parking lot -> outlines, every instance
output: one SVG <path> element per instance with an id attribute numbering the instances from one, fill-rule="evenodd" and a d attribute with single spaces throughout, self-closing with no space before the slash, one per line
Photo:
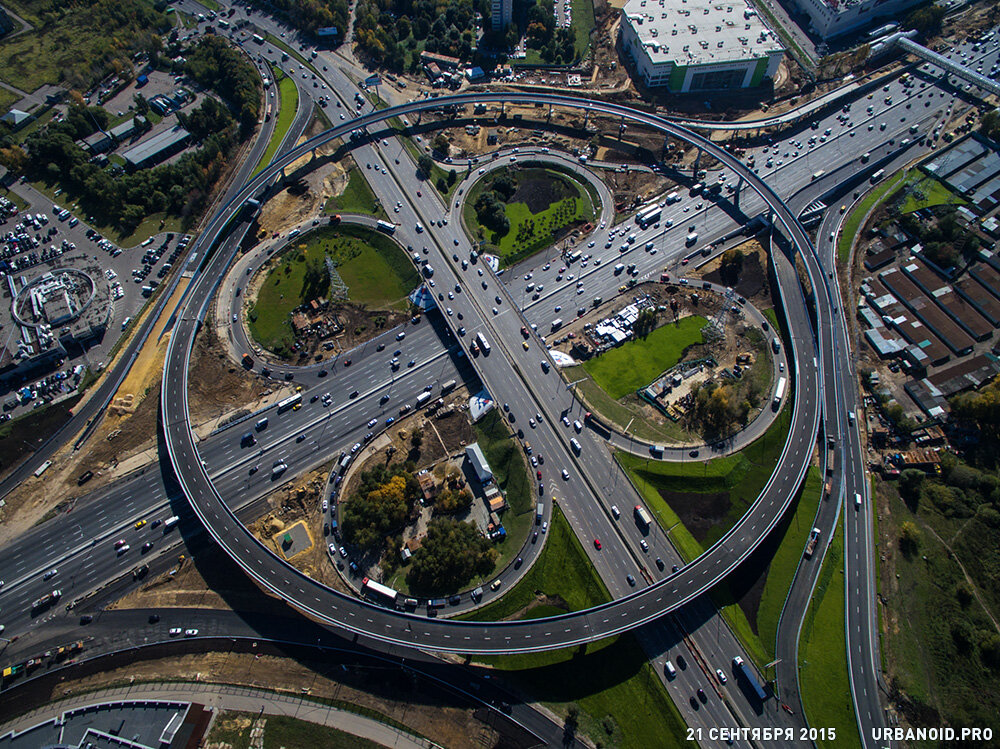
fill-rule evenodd
<path id="1" fill-rule="evenodd" d="M 181 262 L 189 239 L 174 233 L 158 234 L 136 247 L 123 249 L 100 235 L 82 219 L 29 185 L 21 183 L 12 189 L 30 205 L 27 209 L 0 219 L 0 270 L 7 275 L 7 283 L 0 285 L 0 295 L 5 302 L 0 308 L 0 396 L 3 400 L 3 410 L 0 420 L 5 420 L 71 394 L 80 380 L 85 367 L 98 372 L 126 326 L 177 262 Z M 77 346 L 66 346 L 65 357 L 59 356 L 25 375 L 10 371 L 33 353 L 23 346 L 23 330 L 14 320 L 11 304 L 15 293 L 34 280 L 48 273 L 66 268 L 92 270 L 96 267 L 100 271 L 90 274 L 96 283 L 108 283 L 111 308 L 107 329 L 84 349 Z"/>

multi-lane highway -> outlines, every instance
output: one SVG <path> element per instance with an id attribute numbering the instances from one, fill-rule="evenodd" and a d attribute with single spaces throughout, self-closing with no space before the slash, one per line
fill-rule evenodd
<path id="1" fill-rule="evenodd" d="M 756 169 L 787 198 L 785 204 L 751 171 L 725 153 L 716 153 L 730 180 L 741 175 L 754 192 L 743 190 L 738 212 L 723 213 L 712 202 L 686 198 L 663 216 L 676 214 L 674 230 L 660 229 L 641 235 L 636 247 L 651 239 L 663 244 L 661 255 L 629 253 L 645 275 L 680 259 L 680 238 L 693 222 L 703 240 L 720 237 L 759 211 L 773 211 L 802 258 L 817 296 L 818 348 L 790 264 L 778 262 L 784 304 L 795 351 L 788 368 L 797 374 L 796 419 L 783 459 L 785 470 L 804 465 L 812 448 L 822 396 L 826 433 L 844 445 L 835 462 L 839 499 L 859 490 L 866 499 L 862 513 L 845 513 L 849 578 L 856 581 L 848 611 L 852 688 L 862 729 L 879 723 L 870 508 L 857 429 L 845 416 L 855 403 L 852 365 L 838 288 L 828 280 L 835 264 L 831 249 L 839 222 L 827 220 L 820 229 L 818 253 L 794 221 L 800 209 L 871 167 L 859 163 L 862 149 L 870 153 L 869 165 L 908 157 L 897 142 L 913 124 L 923 133 L 951 112 L 954 96 L 926 81 L 907 89 L 892 81 L 889 90 L 851 104 L 842 123 L 829 117 L 764 154 L 758 149 Z M 448 275 L 447 290 L 457 285 L 452 315 L 443 316 L 456 335 L 445 340 L 462 345 L 481 329 L 495 345 L 490 357 L 475 364 L 497 401 L 510 404 L 515 428 L 541 413 L 540 426 L 526 434 L 550 465 L 556 459 L 572 473 L 568 484 L 554 478 L 559 462 L 546 470 L 543 497 L 558 496 L 579 535 L 602 533 L 608 554 L 587 549 L 617 597 L 629 590 L 624 578 L 638 569 L 656 573 L 636 547 L 641 533 L 629 519 L 628 504 L 620 522 L 608 514 L 614 499 L 632 496 L 591 435 L 581 434 L 582 452 L 574 456 L 558 419 L 574 402 L 553 370 L 544 371 L 545 348 L 534 335 L 526 352 L 518 346 L 520 325 L 533 322 L 543 331 L 557 306 L 571 311 L 593 296 L 610 296 L 617 283 L 611 273 L 616 247 L 594 250 L 605 262 L 578 277 L 585 286 L 554 280 L 556 263 L 547 271 L 524 264 L 508 273 L 505 285 L 489 273 L 474 276 L 456 262 L 469 251 L 457 220 L 420 236 L 433 254 L 437 285 Z M 233 448 L 239 430 L 226 431 L 197 446 L 188 437 L 186 398 L 175 383 L 184 361 L 183 344 L 172 345 L 163 392 L 166 440 L 186 490 L 215 537 L 265 587 L 281 592 L 318 617 L 380 639 L 445 650 L 532 650 L 595 638 L 656 616 L 708 587 L 698 578 L 720 579 L 731 562 L 763 536 L 764 524 L 780 515 L 783 498 L 793 497 L 801 471 L 775 478 L 749 516 L 722 543 L 659 587 L 588 613 L 511 628 L 499 625 L 476 628 L 446 625 L 361 606 L 302 580 L 298 573 L 278 567 L 245 537 L 221 501 L 267 476 L 249 476 L 250 455 Z M 343 405 L 343 416 L 317 417 L 308 409 L 282 416 L 270 453 L 303 468 L 328 446 L 333 450 L 354 440 L 366 405 L 363 398 Z M 394 171 L 388 139 L 356 143 L 355 158 L 383 165 L 365 174 L 379 195 L 401 195 L 400 237 L 416 238 L 411 227 L 441 213 L 432 190 L 421 191 L 410 160 Z M 174 339 L 190 340 L 236 246 L 228 240 L 190 288 L 187 309 L 177 321 Z M 257 194 L 278 168 L 259 176 L 212 220 L 197 247 L 204 251 L 216 241 L 221 227 L 246 197 Z M 53 557 L 41 555 L 25 566 L 9 591 L 30 601 L 29 588 Z M 598 103 L 554 97 L 507 97 L 528 103 L 539 99 L 618 116 L 636 114 Z M 368 385 L 373 392 L 385 382 L 385 362 L 366 377 L 356 365 L 349 374 L 331 368 L 330 376 Z M 515 285 L 521 275 L 532 271 L 548 288 L 542 299 L 526 300 Z M 123 516 L 139 509 L 129 502 L 94 535 L 110 543 L 120 532 Z M 668 558 L 672 550 L 658 529 L 652 529 L 650 546 Z M 679 138 L 687 135 L 661 120 L 643 115 L 645 123 Z M 456 103 L 503 101 L 499 95 L 455 96 Z M 594 234 L 595 247 L 603 247 L 610 226 Z M 365 115 L 350 126 L 374 125 L 375 116 Z M 420 391 L 412 388 L 396 394 L 402 403 Z M 138 496 L 163 504 L 151 491 L 139 491 Z M 108 573 L 91 564 L 95 583 Z M 67 536 L 79 545 L 87 536 L 81 526 L 78 536 Z M 417 111 L 419 104 L 400 107 L 400 115 Z M 69 514 L 60 519 L 61 530 L 74 521 Z M 319 144 L 316 138 L 296 153 L 300 154 Z M 815 396 L 803 402 L 802 385 Z M 427 340 L 426 354 L 441 348 Z M 516 629 L 516 646 L 505 630 Z M 206 483 L 211 473 L 219 494 Z M 809 386 L 822 376 L 823 387 Z M 691 135 L 707 151 L 713 148 Z M 36 532 L 52 533 L 44 524 Z"/>

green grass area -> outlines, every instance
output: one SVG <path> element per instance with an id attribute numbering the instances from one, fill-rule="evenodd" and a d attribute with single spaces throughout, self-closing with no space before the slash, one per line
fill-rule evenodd
<path id="1" fill-rule="evenodd" d="M 386 236 L 362 227 L 344 225 L 333 227 L 321 227 L 299 238 L 271 265 L 249 316 L 249 326 L 252 336 L 263 346 L 277 352 L 287 351 L 294 341 L 288 315 L 293 309 L 306 302 L 309 291 L 305 286 L 307 266 L 311 263 L 322 263 L 327 254 L 336 261 L 338 272 L 349 288 L 349 300 L 373 308 L 407 309 L 406 295 L 418 284 L 418 275 L 398 245 Z"/>
<path id="2" fill-rule="evenodd" d="M 885 199 L 903 179 L 906 174 L 901 172 L 894 175 L 879 187 L 873 190 L 852 210 L 843 224 L 838 241 L 838 258 L 841 263 L 848 262 L 852 244 L 861 227 L 861 223 L 872 208 L 878 203 Z"/>
<path id="3" fill-rule="evenodd" d="M 309 749 L 322 746 L 344 749 L 374 749 L 382 745 L 334 728 L 286 716 L 270 715 L 264 717 L 263 745 L 263 749 Z M 251 729 L 259 716 L 255 713 L 224 711 L 218 717 L 209 733 L 208 742 L 213 744 L 228 745 L 235 749 L 249 749 L 252 745 Z"/>
<path id="4" fill-rule="evenodd" d="M 861 747 L 850 690 L 846 661 L 843 540 L 842 526 L 838 524 L 838 529 L 827 551 L 816 587 L 803 623 L 799 645 L 800 685 L 802 702 L 810 725 L 836 730 L 835 740 L 816 740 L 817 746 L 839 749 Z"/>
<path id="5" fill-rule="evenodd" d="M 995 620 L 1000 618 L 996 580 L 1000 545 L 995 513 L 976 490 L 977 481 L 968 482 L 967 466 L 959 464 L 948 483 L 950 491 L 941 491 L 936 481 L 933 496 L 922 492 L 918 500 L 905 503 L 899 496 L 896 482 L 876 481 L 876 495 L 887 510 L 882 513 L 879 546 L 884 565 L 880 593 L 887 603 L 884 610 L 888 626 L 882 640 L 882 651 L 889 668 L 887 677 L 899 690 L 902 698 L 919 714 L 935 715 L 934 724 L 963 725 L 990 725 L 1000 709 L 1000 692 L 996 688 L 996 667 L 988 665 L 995 661 L 997 631 L 983 606 L 989 606 Z M 916 547 L 905 551 L 900 542 L 904 523 L 915 525 Z M 995 471 L 986 471 L 980 477 L 982 491 L 995 484 Z"/>
<path id="6" fill-rule="evenodd" d="M 563 718 L 579 710 L 577 731 L 606 746 L 645 748 L 650 746 L 679 747 L 683 745 L 684 723 L 638 643 L 632 636 L 624 636 L 570 650 L 476 659 L 493 665 L 533 700 L 539 700 Z M 535 603 L 539 594 L 545 595 L 547 603 L 532 607 L 523 618 L 535 618 L 594 606 L 609 599 L 609 595 L 557 504 L 543 550 L 525 577 L 499 600 L 463 617 L 470 620 L 487 621 L 509 617 Z"/>
<path id="7" fill-rule="evenodd" d="M 277 119 L 266 149 L 254 171 L 254 175 L 260 172 L 270 163 L 288 132 L 296 115 L 298 104 L 298 92 L 294 80 L 287 76 L 282 74 L 277 82 L 278 92 L 278 106 Z"/>
<path id="8" fill-rule="evenodd" d="M 0 88 L 0 113 L 6 113 L 21 97 L 17 94 L 5 88 Z"/>
<path id="9" fill-rule="evenodd" d="M 23 0 L 14 11 L 26 10 L 26 18 L 34 18 L 33 29 L 17 35 L 0 43 L 0 78 L 23 91 L 32 92 L 44 84 L 64 85 L 84 90 L 111 68 L 115 59 L 127 65 L 133 50 L 137 49 L 143 38 L 169 28 L 168 18 L 153 9 L 151 2 L 134 2 L 109 5 L 118 11 L 109 13 L 109 8 L 98 3 L 62 4 L 38 0 Z M 38 23 L 38 13 L 44 14 L 43 23 Z"/>
<path id="10" fill-rule="evenodd" d="M 23 144 L 32 133 L 42 128 L 51 121 L 57 110 L 54 108 L 35 109 L 37 115 L 35 119 L 28 123 L 18 130 L 10 134 L 9 138 L 13 143 Z"/>
<path id="11" fill-rule="evenodd" d="M 368 215 L 383 219 L 389 218 L 368 183 L 362 170 L 355 165 L 350 170 L 347 184 L 342 194 L 328 198 L 323 212 L 327 214 L 342 213 L 354 213 Z"/>
<path id="12" fill-rule="evenodd" d="M 784 531 L 784 535 L 771 559 L 757 614 L 757 632 L 760 640 L 773 659 L 778 624 L 787 594 L 800 561 L 821 500 L 822 478 L 819 469 L 812 465 L 808 471 L 792 515 Z"/>
<path id="13" fill-rule="evenodd" d="M 648 384 L 679 361 L 685 350 L 692 345 L 703 343 L 702 329 L 708 322 L 701 316 L 691 315 L 676 322 L 664 324 L 642 339 L 631 340 L 584 362 L 584 368 L 603 389 L 615 400 Z"/>
<path id="14" fill-rule="evenodd" d="M 198 0 L 199 3 L 209 10 L 219 12 L 223 10 L 219 3 L 214 0 Z"/>
<path id="15" fill-rule="evenodd" d="M 533 486 L 527 462 L 520 447 L 499 412 L 494 409 L 474 425 L 478 442 L 495 476 L 498 485 L 505 495 L 509 506 L 502 519 L 508 535 L 497 547 L 500 552 L 496 569 L 502 569 L 516 557 L 533 522 L 534 515 Z"/>
<path id="16" fill-rule="evenodd" d="M 912 189 L 924 196 L 919 198 L 912 193 L 906 196 L 902 209 L 902 213 L 908 213 L 925 208 L 940 205 L 962 205 L 968 203 L 965 199 L 955 194 L 942 181 L 932 176 L 928 175 L 921 179 L 912 183 Z"/>
<path id="17" fill-rule="evenodd" d="M 582 398 L 588 408 L 621 428 L 631 423 L 629 433 L 640 439 L 656 442 L 682 442 L 690 440 L 692 436 L 679 423 L 668 420 L 661 424 L 652 422 L 646 418 L 644 403 L 634 396 L 627 396 L 620 401 L 612 398 L 594 381 L 582 366 L 565 369 L 565 376 L 568 382 L 576 382 L 575 390 L 578 396 Z"/>
<path id="18" fill-rule="evenodd" d="M 572 7 L 571 28 L 575 37 L 575 51 L 577 60 L 582 59 L 590 46 L 590 35 L 595 27 L 595 20 L 593 0 L 573 0 Z"/>
<path id="19" fill-rule="evenodd" d="M 591 191 L 570 173 L 546 167 L 542 168 L 522 164 L 505 172 L 513 177 L 521 189 L 542 191 L 550 197 L 545 208 L 533 213 L 528 204 L 521 200 L 513 200 L 505 203 L 505 213 L 509 223 L 509 230 L 502 236 L 480 225 L 474 206 L 476 199 L 489 187 L 492 178 L 506 171 L 494 172 L 476 183 L 469 192 L 463 213 L 463 218 L 472 235 L 489 243 L 493 251 L 500 255 L 502 266 L 512 265 L 551 244 L 562 230 L 575 224 L 595 219 L 595 207 Z"/>
<path id="20" fill-rule="evenodd" d="M 513 618 L 523 618 L 527 608 L 537 601 L 540 595 L 546 596 L 561 613 L 585 609 L 611 600 L 608 592 L 558 505 L 555 505 L 548 534 L 539 534 L 539 542 L 545 544 L 541 555 L 520 581 L 499 599 L 462 617 L 474 621 L 497 621 Z"/>
<path id="21" fill-rule="evenodd" d="M 783 448 L 790 424 L 791 408 L 784 408 L 764 435 L 736 454 L 706 460 L 694 459 L 679 463 L 656 461 L 622 452 L 617 453 L 618 459 L 646 500 L 649 509 L 689 561 L 724 535 L 744 514 L 766 484 Z M 725 515 L 706 531 L 701 541 L 696 540 L 680 523 L 681 518 L 664 496 L 677 495 L 689 498 L 699 494 L 723 495 L 727 503 Z"/>

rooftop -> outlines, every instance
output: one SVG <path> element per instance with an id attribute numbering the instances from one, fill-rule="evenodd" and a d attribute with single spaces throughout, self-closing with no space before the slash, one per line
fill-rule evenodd
<path id="1" fill-rule="evenodd" d="M 123 154 L 124 159 L 133 164 L 141 164 L 162 151 L 172 148 L 189 137 L 190 133 L 182 127 L 175 126 L 149 138 L 130 149 Z"/>
<path id="2" fill-rule="evenodd" d="M 711 2 L 707 0 L 629 0 L 623 8 L 623 14 L 630 22 L 653 64 L 671 62 L 683 65 L 729 62 L 760 58 L 783 49 L 776 36 L 758 17 L 756 11 L 745 2 L 732 0 Z"/>

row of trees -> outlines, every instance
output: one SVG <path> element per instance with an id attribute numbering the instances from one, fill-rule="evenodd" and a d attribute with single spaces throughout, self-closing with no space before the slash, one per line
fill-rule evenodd
<path id="1" fill-rule="evenodd" d="M 450 0 L 440 3 L 429 0 L 359 0 L 355 15 L 355 37 L 361 49 L 379 63 L 400 72 L 404 67 L 407 50 L 412 54 L 411 70 L 415 70 L 418 62 L 415 52 L 419 43 L 423 41 L 423 50 L 458 57 L 466 60 L 471 58 L 475 42 L 474 23 L 477 10 L 473 0 Z M 481 1 L 479 11 L 488 16 L 488 4 Z"/>
<path id="2" fill-rule="evenodd" d="M 348 25 L 348 5 L 347 0 L 268 0 L 262 4 L 270 11 L 277 11 L 277 15 L 283 16 L 286 21 L 303 30 L 313 33 L 319 28 L 334 26 L 338 28 L 342 36 Z"/>
<path id="3" fill-rule="evenodd" d="M 980 245 L 980 239 L 958 221 L 955 206 L 939 206 L 933 209 L 938 218 L 934 223 L 929 225 L 911 214 L 902 214 L 898 220 L 902 228 L 914 236 L 918 237 L 923 246 L 925 255 L 933 262 L 944 268 L 956 266 L 962 263 L 964 259 L 974 259 Z"/>
<path id="4" fill-rule="evenodd" d="M 187 53 L 186 72 L 201 85 L 218 93 L 232 108 L 245 134 L 249 134 L 259 120 L 261 101 L 261 88 L 259 76 L 254 68 L 239 51 L 235 49 L 222 37 L 210 35 L 202 38 L 194 49 Z"/>
<path id="5" fill-rule="evenodd" d="M 711 381 L 697 387 L 693 394 L 693 402 L 685 417 L 690 428 L 701 428 L 706 436 L 712 437 L 725 435 L 731 432 L 735 425 L 746 425 L 752 406 L 749 398 L 740 398 L 732 384 Z"/>

